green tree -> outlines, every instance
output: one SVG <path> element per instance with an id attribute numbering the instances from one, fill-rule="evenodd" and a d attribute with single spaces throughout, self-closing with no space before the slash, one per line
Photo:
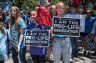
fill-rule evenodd
<path id="1" fill-rule="evenodd" d="M 22 5 L 21 9 L 22 7 L 22 9 L 26 9 L 30 11 L 30 10 L 34 10 L 36 6 L 37 7 L 39 3 L 39 1 L 37 0 L 26 0 Z"/>
<path id="2" fill-rule="evenodd" d="M 27 0 L 15 0 L 14 3 L 14 5 L 19 6 L 17 7 L 21 8 L 25 1 L 29 1 Z"/>
<path id="3" fill-rule="evenodd" d="M 27 10 L 35 9 L 35 8 L 38 4 L 39 0 L 15 0 L 14 5 L 18 6 L 20 9 L 26 9 L 24 10 L 29 9 Z"/>

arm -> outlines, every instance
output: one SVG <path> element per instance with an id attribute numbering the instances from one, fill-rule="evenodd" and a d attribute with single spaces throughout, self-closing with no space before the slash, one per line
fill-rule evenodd
<path id="1" fill-rule="evenodd" d="M 24 30 L 26 29 L 20 29 L 20 35 L 18 47 L 18 51 L 20 51 L 20 46 L 22 43 L 22 41 L 24 37 Z"/>
<path id="2" fill-rule="evenodd" d="M 96 22 L 95 22 L 92 29 L 91 33 L 95 34 L 96 30 L 95 32 L 96 26 Z"/>
<path id="3" fill-rule="evenodd" d="M 92 29 L 91 33 L 94 34 L 96 33 L 95 28 L 96 30 L 96 22 L 95 22 Z M 94 41 L 96 41 L 96 35 L 94 38 Z"/>

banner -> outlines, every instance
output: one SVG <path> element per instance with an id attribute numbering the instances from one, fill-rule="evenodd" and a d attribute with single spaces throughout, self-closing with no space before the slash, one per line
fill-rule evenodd
<path id="1" fill-rule="evenodd" d="M 49 31 L 36 31 L 26 30 L 25 35 L 25 45 L 30 44 L 30 45 L 35 47 L 39 46 L 44 47 L 48 47 L 49 45 L 50 36 Z"/>
<path id="2" fill-rule="evenodd" d="M 54 17 L 53 20 L 53 26 L 52 24 L 53 28 L 53 34 L 56 35 L 61 35 L 75 37 L 79 37 L 80 35 L 80 19 L 74 19 L 70 18 L 58 17 Z"/>

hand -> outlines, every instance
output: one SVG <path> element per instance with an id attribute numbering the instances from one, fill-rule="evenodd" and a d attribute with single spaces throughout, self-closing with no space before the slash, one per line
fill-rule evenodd
<path id="1" fill-rule="evenodd" d="M 30 50 L 30 46 L 31 47 L 29 43 L 26 47 L 26 50 Z"/>
<path id="2" fill-rule="evenodd" d="M 20 51 L 20 45 L 18 45 L 17 53 L 18 52 Z"/>
<path id="3" fill-rule="evenodd" d="M 52 35 L 53 31 L 53 27 L 51 27 L 50 32 Z"/>

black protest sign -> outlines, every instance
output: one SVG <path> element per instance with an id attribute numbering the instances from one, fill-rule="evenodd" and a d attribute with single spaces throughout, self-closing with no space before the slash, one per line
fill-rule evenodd
<path id="1" fill-rule="evenodd" d="M 48 47 L 49 45 L 49 41 L 50 37 L 49 34 L 50 36 L 49 31 L 36 31 L 26 30 L 25 34 L 26 32 L 25 41 L 25 45 L 30 44 L 30 45 L 35 47 L 39 46 L 44 47 Z"/>
<path id="2" fill-rule="evenodd" d="M 76 37 L 80 36 L 80 19 L 74 19 L 70 18 L 58 17 L 55 16 L 53 19 L 53 26 L 52 24 L 53 28 L 53 34 L 56 35 L 62 35 L 67 36 Z"/>

